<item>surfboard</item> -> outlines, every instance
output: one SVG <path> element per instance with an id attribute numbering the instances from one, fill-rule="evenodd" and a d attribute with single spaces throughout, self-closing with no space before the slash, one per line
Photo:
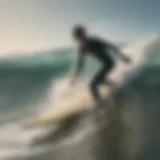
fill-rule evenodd
<path id="1" fill-rule="evenodd" d="M 58 122 L 60 122 L 68 117 L 86 110 L 94 106 L 94 101 L 89 91 L 85 90 L 87 91 L 81 92 L 80 92 L 75 96 L 69 100 L 63 102 L 57 106 L 54 106 L 50 109 L 44 113 L 40 114 L 42 115 L 37 115 L 34 119 L 28 120 L 22 123 L 21 127 L 30 129 L 31 128 L 41 127 L 43 126 L 52 125 Z M 101 85 L 100 92 L 102 96 L 105 96 L 108 92 L 108 91 L 107 87 L 102 87 Z"/>

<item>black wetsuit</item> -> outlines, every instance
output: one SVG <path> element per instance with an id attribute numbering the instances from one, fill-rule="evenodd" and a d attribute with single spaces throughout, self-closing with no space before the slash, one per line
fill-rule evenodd
<path id="1" fill-rule="evenodd" d="M 111 51 L 118 52 L 118 48 L 113 45 L 98 38 L 92 37 L 94 38 L 90 37 L 92 38 L 88 38 L 79 48 L 79 56 L 76 70 L 76 74 L 78 74 L 82 69 L 84 62 L 86 54 L 87 55 L 91 55 L 95 57 L 102 64 L 102 68 L 98 71 L 93 79 L 90 84 L 90 88 L 93 95 L 95 99 L 99 101 L 100 100 L 100 96 L 98 92 L 98 85 L 104 83 L 105 83 L 105 77 L 111 70 L 114 66 L 114 61 L 110 54 Z"/>

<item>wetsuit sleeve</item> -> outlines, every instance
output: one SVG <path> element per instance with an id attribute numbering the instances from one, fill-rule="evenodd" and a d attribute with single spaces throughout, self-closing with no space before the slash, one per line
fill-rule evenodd
<path id="1" fill-rule="evenodd" d="M 121 52 L 120 48 L 112 44 L 108 43 L 107 45 L 108 45 L 109 50 L 111 50 L 111 52 L 112 52 L 118 56 L 122 59 L 126 61 L 127 60 L 128 62 L 128 58 Z"/>
<path id="2" fill-rule="evenodd" d="M 85 59 L 85 51 L 81 48 L 80 48 L 78 53 L 77 64 L 76 62 L 75 76 L 78 76 L 81 72 L 83 68 Z"/>
<path id="3" fill-rule="evenodd" d="M 96 37 L 95 42 L 97 42 L 97 44 L 99 44 L 101 48 L 107 49 L 108 51 L 112 51 L 117 53 L 118 51 L 119 53 L 119 47 L 118 47 L 115 45 L 107 41 L 103 40 L 99 38 L 97 38 Z"/>
<path id="4" fill-rule="evenodd" d="M 106 48 L 109 50 L 113 51 L 115 53 L 119 53 L 120 51 L 119 47 L 118 47 L 115 45 L 111 43 L 107 42 L 106 43 Z"/>

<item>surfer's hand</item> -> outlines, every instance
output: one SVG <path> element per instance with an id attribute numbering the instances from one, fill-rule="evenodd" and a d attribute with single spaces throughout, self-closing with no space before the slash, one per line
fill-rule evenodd
<path id="1" fill-rule="evenodd" d="M 70 86 L 75 86 L 76 84 L 76 79 L 74 78 L 73 77 L 70 81 Z"/>
<path id="2" fill-rule="evenodd" d="M 123 59 L 124 62 L 128 64 L 131 64 L 132 61 L 131 60 L 129 57 L 124 56 Z"/>
<path id="3" fill-rule="evenodd" d="M 130 58 L 121 52 L 118 52 L 120 56 L 120 58 L 124 63 L 131 64 L 131 62 L 132 62 Z"/>

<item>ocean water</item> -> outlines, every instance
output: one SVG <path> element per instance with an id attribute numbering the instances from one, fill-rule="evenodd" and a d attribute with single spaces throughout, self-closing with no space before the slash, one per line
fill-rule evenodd
<path id="1" fill-rule="evenodd" d="M 135 64 L 134 67 L 128 67 L 119 63 L 111 76 L 115 79 L 119 78 L 123 78 L 122 84 L 116 91 L 111 98 L 111 102 L 108 106 L 114 108 L 111 113 L 111 117 L 115 119 L 115 123 L 109 128 L 107 126 L 103 128 L 99 127 L 102 123 L 108 123 L 102 119 L 98 124 L 89 117 L 81 118 L 77 123 L 75 118 L 69 126 L 65 127 L 56 135 L 49 136 L 49 140 L 37 142 L 40 137 L 44 137 L 53 130 L 50 128 L 41 128 L 33 130 L 26 130 L 19 127 L 23 120 L 33 117 L 37 114 L 46 110 L 50 107 L 57 107 L 58 103 L 65 100 L 67 104 L 67 98 L 72 96 L 81 89 L 85 89 L 89 79 L 99 66 L 94 60 L 88 60 L 86 66 L 86 70 L 82 75 L 81 79 L 78 85 L 75 89 L 68 87 L 68 81 L 74 64 L 73 62 L 75 58 L 74 50 L 70 49 L 65 49 L 42 52 L 33 56 L 20 56 L 9 58 L 3 58 L 0 62 L 0 160 L 7 159 L 15 160 L 22 159 L 37 159 L 78 160 L 82 159 L 93 160 L 91 159 L 105 160 L 108 158 L 112 160 L 125 159 L 135 159 L 156 160 L 160 158 L 159 149 L 160 146 L 159 129 L 160 80 L 160 38 L 154 36 L 139 40 L 121 49 L 133 58 Z M 55 141 L 54 136 L 59 137 Z"/>

